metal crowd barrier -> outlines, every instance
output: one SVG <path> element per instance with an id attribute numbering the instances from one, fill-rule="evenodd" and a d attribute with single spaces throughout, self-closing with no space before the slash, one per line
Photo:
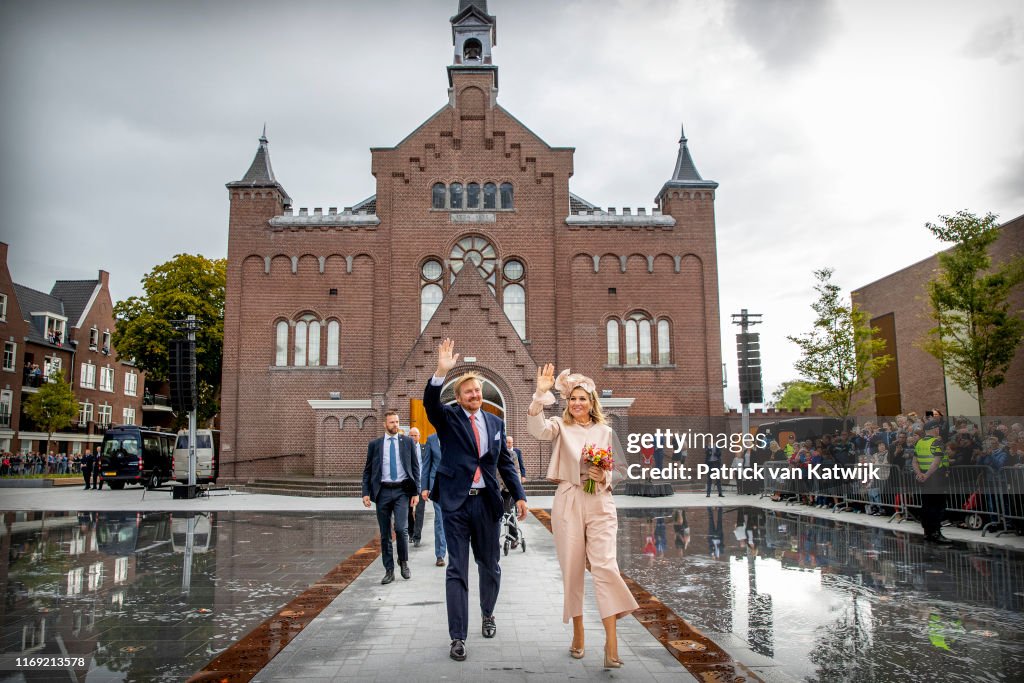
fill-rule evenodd
<path id="1" fill-rule="evenodd" d="M 1003 519 L 1002 506 L 1006 485 L 1004 477 L 986 466 L 967 465 L 949 468 L 946 511 L 963 513 L 966 526 L 973 529 L 982 529 L 984 537 L 991 528 L 1000 527 L 1007 528 Z"/>
<path id="2" fill-rule="evenodd" d="M 1000 470 L 1005 486 L 1002 497 L 1003 529 L 996 534 L 998 536 L 1014 530 L 1009 527 L 1013 526 L 1018 530 L 1024 529 L 1024 467 L 1008 467 Z"/>

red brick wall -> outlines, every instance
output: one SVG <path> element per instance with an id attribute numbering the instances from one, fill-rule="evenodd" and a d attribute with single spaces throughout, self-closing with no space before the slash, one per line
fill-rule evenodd
<path id="1" fill-rule="evenodd" d="M 28 330 L 14 290 L 13 283 L 8 266 L 8 245 L 0 241 L 0 293 L 7 297 L 7 308 L 5 320 L 0 321 L 0 338 L 4 341 L 12 341 L 17 344 L 17 350 L 14 369 L 11 373 L 0 370 L 0 388 L 10 391 L 12 395 L 11 424 L 11 431 L 16 433 L 18 418 L 20 414 L 22 377 L 24 361 L 25 341 Z M 11 442 L 11 451 L 18 451 L 18 440 L 12 437 Z M 4 348 L 0 344 L 0 352 Z"/>

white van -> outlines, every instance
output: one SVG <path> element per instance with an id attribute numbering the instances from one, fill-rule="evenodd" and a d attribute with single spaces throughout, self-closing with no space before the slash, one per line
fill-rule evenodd
<path id="1" fill-rule="evenodd" d="M 219 431 L 207 429 L 197 429 L 196 434 L 196 484 L 215 483 L 219 472 L 219 460 L 217 450 Z M 189 435 L 187 430 L 179 431 L 173 454 L 173 465 L 174 479 L 179 482 L 188 483 L 189 449 Z"/>

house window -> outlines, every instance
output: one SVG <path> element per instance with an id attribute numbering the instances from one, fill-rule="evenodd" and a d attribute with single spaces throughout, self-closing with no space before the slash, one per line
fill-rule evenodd
<path id="1" fill-rule="evenodd" d="M 670 328 L 668 320 L 663 319 L 658 321 L 657 330 L 658 360 L 658 365 L 669 365 L 671 362 L 671 353 Z"/>
<path id="2" fill-rule="evenodd" d="M 275 357 L 275 366 L 282 367 L 287 366 L 288 346 L 288 338 L 289 326 L 288 322 L 282 320 L 277 323 L 276 328 Z"/>
<path id="3" fill-rule="evenodd" d="M 463 186 L 459 183 L 452 183 L 450 186 L 450 209 L 459 209 L 463 208 Z"/>
<path id="4" fill-rule="evenodd" d="M 123 408 L 123 424 L 128 425 L 135 425 L 135 408 Z"/>
<path id="5" fill-rule="evenodd" d="M 513 209 L 513 187 L 511 183 L 502 183 L 500 187 L 500 193 L 501 209 Z"/>
<path id="6" fill-rule="evenodd" d="M 84 427 L 89 422 L 93 421 L 93 404 L 88 401 L 80 402 L 79 423 Z"/>
<path id="7" fill-rule="evenodd" d="M 59 379 L 63 379 L 62 370 L 62 359 L 58 356 L 44 358 L 44 369 L 43 367 L 44 377 L 49 381 L 56 381 Z"/>
<path id="8" fill-rule="evenodd" d="M 336 320 L 330 320 L 327 325 L 327 357 L 326 362 L 327 366 L 339 366 L 340 342 L 340 323 Z"/>
<path id="9" fill-rule="evenodd" d="M 95 326 L 90 329 L 89 346 L 90 350 L 94 351 L 98 350 L 99 338 L 99 330 Z"/>
<path id="10" fill-rule="evenodd" d="M 125 374 L 125 395 L 132 396 L 137 396 L 137 386 L 138 374 L 134 372 L 129 372 Z"/>
<path id="11" fill-rule="evenodd" d="M 13 392 L 9 390 L 2 390 L 0 393 L 0 427 L 6 428 L 10 428 L 10 418 L 12 413 L 13 401 Z"/>
<path id="12" fill-rule="evenodd" d="M 0 321 L 6 321 L 7 307 L 7 294 L 0 294 Z"/>
<path id="13" fill-rule="evenodd" d="M 608 365 L 619 365 L 619 325 L 618 321 L 613 319 L 608 321 L 606 326 L 607 334 L 607 341 Z"/>
<path id="14" fill-rule="evenodd" d="M 446 204 L 446 189 L 444 183 L 436 183 L 432 189 L 432 209 L 444 209 Z"/>
<path id="15" fill-rule="evenodd" d="M 102 350 L 101 348 L 102 353 L 110 355 L 111 351 L 111 334 L 108 330 L 103 333 Z"/>
<path id="16" fill-rule="evenodd" d="M 99 406 L 98 416 L 97 420 L 99 424 L 108 425 L 112 423 L 112 407 L 109 403 L 104 403 Z"/>
<path id="17" fill-rule="evenodd" d="M 93 389 L 95 388 L 96 374 L 96 365 L 89 363 L 82 363 L 80 377 L 80 385 L 82 388 Z"/>
<path id="18" fill-rule="evenodd" d="M 101 391 L 112 392 L 114 391 L 114 369 L 110 367 L 100 368 L 100 384 L 99 388 Z"/>
<path id="19" fill-rule="evenodd" d="M 11 372 L 15 371 L 16 365 L 17 344 L 14 342 L 5 342 L 4 347 L 3 362 L 2 369 L 5 371 Z"/>
<path id="20" fill-rule="evenodd" d="M 483 209 L 496 209 L 497 191 L 497 186 L 493 183 L 487 183 L 484 185 L 483 204 Z"/>
<path id="21" fill-rule="evenodd" d="M 65 322 L 64 320 L 48 316 L 45 318 L 46 324 L 46 338 L 49 342 L 57 345 L 61 345 L 66 341 L 65 334 Z"/>

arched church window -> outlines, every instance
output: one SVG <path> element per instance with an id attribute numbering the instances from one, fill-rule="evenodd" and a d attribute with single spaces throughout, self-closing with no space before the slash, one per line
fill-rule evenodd
<path id="1" fill-rule="evenodd" d="M 496 278 L 497 258 L 495 248 L 486 240 L 479 237 L 464 237 L 453 247 L 450 257 L 452 276 L 452 281 L 466 263 L 471 263 L 487 283 L 492 294 L 496 294 Z"/>
<path id="2" fill-rule="evenodd" d="M 421 331 L 425 328 L 443 299 L 443 292 L 440 283 L 443 272 L 443 268 L 439 260 L 431 259 L 424 263 L 421 269 L 421 309 L 420 313 L 421 321 Z"/>
<path id="3" fill-rule="evenodd" d="M 320 366 L 320 342 L 321 326 L 319 321 L 312 315 L 305 315 L 295 324 L 294 361 L 294 365 L 298 367 L 303 366 Z"/>
<path id="4" fill-rule="evenodd" d="M 282 320 L 276 324 L 275 357 L 275 366 L 282 367 L 287 366 L 288 354 L 288 339 L 289 325 L 287 321 Z"/>
<path id="5" fill-rule="evenodd" d="M 480 209 L 480 185 L 474 182 L 467 185 L 466 194 L 467 199 L 466 208 L 471 209 Z"/>
<path id="6" fill-rule="evenodd" d="M 340 342 L 340 323 L 336 320 L 330 320 L 327 325 L 327 351 L 326 366 L 339 366 Z"/>
<path id="7" fill-rule="evenodd" d="M 500 207 L 503 209 L 513 209 L 513 187 L 511 183 L 502 183 L 500 187 Z"/>
<path id="8" fill-rule="evenodd" d="M 436 183 L 432 189 L 432 209 L 445 209 L 446 191 L 446 186 L 442 183 Z"/>
<path id="9" fill-rule="evenodd" d="M 660 319 L 657 324 L 658 365 L 669 365 L 671 362 L 671 357 L 670 326 L 669 321 L 665 319 Z"/>
<path id="10" fill-rule="evenodd" d="M 502 272 L 506 283 L 503 290 L 503 310 L 522 340 L 526 338 L 526 305 L 525 282 L 525 269 L 523 263 L 516 259 L 511 259 L 504 264 Z"/>
<path id="11" fill-rule="evenodd" d="M 607 365 L 619 365 L 619 324 L 617 320 L 613 319 L 608 321 L 606 326 L 607 342 Z"/>
<path id="12" fill-rule="evenodd" d="M 484 185 L 483 204 L 483 209 L 495 209 L 497 200 L 497 186 L 493 183 L 487 183 Z"/>
<path id="13" fill-rule="evenodd" d="M 450 209 L 459 209 L 463 208 L 463 187 L 461 183 L 452 183 L 450 186 Z"/>

